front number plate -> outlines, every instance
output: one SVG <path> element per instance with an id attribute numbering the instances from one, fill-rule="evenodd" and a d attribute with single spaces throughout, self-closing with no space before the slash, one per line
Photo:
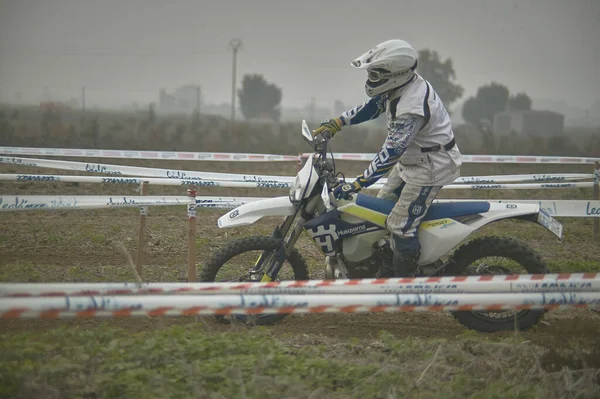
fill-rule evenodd
<path id="1" fill-rule="evenodd" d="M 554 234 L 560 239 L 562 238 L 562 234 L 563 228 L 562 224 L 556 220 L 551 216 L 544 210 L 540 209 L 537 219 L 538 223 L 546 228 Z"/>

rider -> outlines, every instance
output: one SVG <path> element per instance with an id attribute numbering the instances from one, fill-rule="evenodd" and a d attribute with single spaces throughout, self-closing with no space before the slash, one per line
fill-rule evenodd
<path id="1" fill-rule="evenodd" d="M 352 183 L 339 184 L 334 190 L 334 197 L 348 199 L 349 195 L 373 184 L 389 171 L 388 181 L 378 193 L 377 197 L 397 201 L 386 221 L 386 226 L 392 235 L 393 260 L 392 264 L 394 277 L 411 277 L 416 269 L 421 247 L 417 235 L 418 227 L 427 210 L 443 185 L 450 184 L 460 176 L 461 154 L 456 144 L 449 116 L 441 100 L 430 84 L 415 72 L 417 65 L 417 54 L 410 44 L 401 40 L 388 40 L 377 45 L 350 63 L 353 67 L 367 71 L 368 78 L 365 85 L 365 91 L 370 100 L 344 113 L 340 117 L 324 121 L 312 133 L 314 137 L 327 131 L 332 137 L 345 126 L 358 124 L 376 118 L 385 112 L 387 118 L 388 134 L 382 148 L 362 174 Z M 390 271 L 381 270 L 382 276 L 390 277 Z"/>

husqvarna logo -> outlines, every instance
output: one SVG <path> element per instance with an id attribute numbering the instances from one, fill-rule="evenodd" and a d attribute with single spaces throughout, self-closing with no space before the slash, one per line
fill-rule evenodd
<path id="1" fill-rule="evenodd" d="M 327 255 L 334 253 L 334 242 L 338 240 L 339 236 L 336 232 L 336 225 L 330 224 L 326 229 L 323 225 L 319 226 L 315 229 L 311 229 L 310 232 L 313 239 L 322 249 L 323 252 Z"/>
<path id="2" fill-rule="evenodd" d="M 422 213 L 423 209 L 423 206 L 421 205 L 414 205 L 412 209 L 412 214 L 416 216 L 418 216 Z"/>
<path id="3" fill-rule="evenodd" d="M 341 236 L 351 235 L 356 233 L 358 232 L 365 231 L 366 229 L 366 225 L 361 225 L 349 229 L 337 231 L 336 234 L 338 234 L 338 237 Z"/>

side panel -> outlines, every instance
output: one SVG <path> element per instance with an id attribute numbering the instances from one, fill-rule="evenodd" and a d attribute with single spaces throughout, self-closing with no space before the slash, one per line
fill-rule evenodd
<path id="1" fill-rule="evenodd" d="M 367 259 L 371 257 L 373 253 L 373 245 L 382 238 L 383 238 L 390 233 L 384 229 L 380 229 L 380 230 L 358 235 L 347 237 L 343 239 L 343 254 L 345 258 L 351 262 L 359 262 Z"/>
<path id="2" fill-rule="evenodd" d="M 339 210 L 333 210 L 305 223 L 304 228 L 309 236 L 313 239 L 325 255 L 330 256 L 334 255 L 336 251 L 336 243 L 341 239 L 347 237 L 359 237 L 365 234 L 377 231 L 386 231 L 380 227 L 368 221 L 360 221 L 356 223 L 341 219 Z"/>
<path id="3" fill-rule="evenodd" d="M 453 219 L 438 219 L 421 223 L 418 233 L 421 244 L 421 256 L 419 260 L 419 264 L 425 264 L 433 262 L 446 254 L 472 233 L 485 225 L 495 221 L 527 215 L 537 214 L 540 206 L 532 204 L 490 203 L 490 211 L 480 214 L 480 216 L 466 217 L 460 222 Z"/>
<path id="4" fill-rule="evenodd" d="M 476 230 L 472 227 L 458 222 L 452 219 L 440 219 L 421 223 L 418 232 L 419 239 L 421 246 L 421 254 L 418 262 L 420 265 L 432 263 L 439 259 L 454 248 L 460 242 Z"/>
<path id="5" fill-rule="evenodd" d="M 234 209 L 230 212 L 222 216 L 218 219 L 218 224 L 219 228 L 226 228 L 249 225 L 266 216 L 286 216 L 293 215 L 296 211 L 295 207 L 289 202 L 289 197 L 277 197 L 248 203 Z"/>

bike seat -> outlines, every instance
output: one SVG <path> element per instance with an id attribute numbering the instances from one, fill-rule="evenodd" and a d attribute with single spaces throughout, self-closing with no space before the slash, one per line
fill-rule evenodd
<path id="1" fill-rule="evenodd" d="M 430 206 L 422 221 L 426 221 L 440 219 L 471 215 L 489 211 L 490 206 L 489 202 L 471 201 L 467 202 L 459 202 L 435 203 Z M 388 215 L 396 204 L 396 201 L 381 199 L 364 194 L 357 194 L 356 201 L 356 205 L 381 213 Z"/>

